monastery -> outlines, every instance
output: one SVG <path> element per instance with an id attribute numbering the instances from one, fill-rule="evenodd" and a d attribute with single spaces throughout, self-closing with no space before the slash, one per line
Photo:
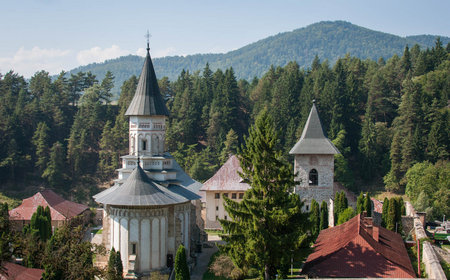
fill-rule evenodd
<path id="1" fill-rule="evenodd" d="M 155 270 L 162 270 L 172 265 L 177 248 L 182 244 L 187 248 L 188 261 L 200 237 L 201 219 L 198 192 L 202 185 L 188 176 L 169 153 L 165 152 L 164 144 L 165 140 L 165 122 L 169 114 L 159 89 L 148 46 L 147 53 L 135 94 L 126 113 L 129 118 L 129 154 L 122 157 L 122 168 L 118 169 L 118 177 L 114 186 L 94 196 L 95 201 L 103 205 L 104 210 L 103 225 L 103 242 L 108 250 L 113 249 L 120 251 L 124 270 L 127 274 L 127 278 L 136 278 L 146 275 Z"/>

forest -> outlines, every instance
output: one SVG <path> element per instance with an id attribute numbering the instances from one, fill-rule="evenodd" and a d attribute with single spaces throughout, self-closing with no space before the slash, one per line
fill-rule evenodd
<path id="1" fill-rule="evenodd" d="M 422 48 L 433 47 L 436 36 L 428 35 L 421 35 L 402 37 L 365 28 L 343 21 L 322 21 L 292 31 L 280 33 L 263 39 L 226 53 L 195 54 L 184 56 L 174 56 L 162 57 L 153 59 L 155 70 L 159 77 L 167 76 L 171 80 L 175 80 L 183 69 L 192 73 L 203 69 L 208 61 L 212 71 L 233 67 L 237 79 L 251 80 L 255 77 L 262 77 L 272 65 L 285 67 L 290 61 L 296 61 L 302 69 L 309 67 L 317 54 L 321 60 L 327 59 L 330 64 L 334 64 L 338 58 L 343 57 L 348 53 L 361 59 L 369 59 L 376 60 L 382 56 L 386 61 L 395 54 L 401 54 L 406 45 L 412 46 L 417 44 Z M 124 57 L 108 60 L 102 63 L 94 63 L 71 70 L 68 74 L 75 74 L 79 72 L 90 72 L 100 77 L 105 75 L 107 71 L 113 72 L 116 79 L 116 85 L 112 90 L 114 97 L 118 96 L 120 85 L 132 75 L 139 75 L 143 61 L 143 57 L 129 55 Z M 450 41 L 449 37 L 440 37 L 444 46 Z"/>
<path id="2" fill-rule="evenodd" d="M 251 125 L 263 110 L 270 116 L 278 133 L 278 147 L 283 150 L 287 161 L 292 164 L 293 158 L 287 153 L 299 138 L 314 100 L 328 136 L 342 153 L 335 158 L 335 179 L 355 192 L 385 190 L 407 195 L 418 211 L 425 211 L 435 219 L 450 215 L 450 168 L 449 164 L 450 140 L 449 88 L 450 84 L 450 44 L 445 47 L 438 37 L 433 48 L 421 49 L 420 45 L 406 46 L 402 56 L 395 55 L 387 60 L 362 59 L 348 55 L 338 59 L 333 65 L 317 56 L 309 67 L 303 68 L 293 61 L 282 67 L 271 66 L 262 77 L 249 80 L 237 79 L 233 68 L 212 70 L 207 62 L 202 71 L 191 72 L 183 70 L 174 82 L 163 76 L 158 82 L 171 114 L 167 124 L 166 148 L 195 180 L 205 181 L 225 162 L 229 154 L 238 152 Z M 121 85 L 121 93 L 117 105 L 111 103 L 114 74 L 108 71 L 102 80 L 89 72 L 80 72 L 67 75 L 64 71 L 53 81 L 48 72 L 39 71 L 28 81 L 18 74 L 10 72 L 0 75 L 0 179 L 2 192 L 14 195 L 39 186 L 50 187 L 78 201 L 89 201 L 91 195 L 97 193 L 99 185 L 110 183 L 119 164 L 120 156 L 128 153 L 128 119 L 124 114 L 136 88 L 138 77 L 132 75 Z"/>

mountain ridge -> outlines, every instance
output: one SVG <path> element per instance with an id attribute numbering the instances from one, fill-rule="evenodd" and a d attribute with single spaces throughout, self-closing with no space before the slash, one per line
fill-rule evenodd
<path id="1" fill-rule="evenodd" d="M 322 21 L 304 27 L 281 33 L 264 38 L 235 50 L 224 53 L 218 53 L 196 54 L 184 56 L 171 56 L 152 59 L 158 79 L 166 76 L 171 80 L 175 80 L 183 69 L 192 72 L 202 70 L 208 61 L 211 70 L 233 68 L 237 77 L 249 80 L 255 77 L 260 77 L 268 70 L 271 65 L 278 66 L 283 66 L 294 59 L 301 67 L 308 68 L 316 55 L 323 61 L 327 60 L 333 64 L 339 57 L 343 57 L 348 53 L 359 58 L 376 60 L 382 57 L 386 60 L 396 54 L 401 55 L 406 45 L 412 46 L 417 44 L 422 48 L 432 47 L 437 36 L 445 46 L 450 41 L 449 37 L 434 35 L 414 35 L 403 37 L 379 31 L 376 31 L 344 21 Z M 116 85 L 113 91 L 117 94 L 122 83 L 132 75 L 138 75 L 141 69 L 144 58 L 134 55 L 129 55 L 99 63 L 94 63 L 72 69 L 67 73 L 85 72 L 90 71 L 100 79 L 104 77 L 107 70 L 111 71 L 116 77 Z"/>

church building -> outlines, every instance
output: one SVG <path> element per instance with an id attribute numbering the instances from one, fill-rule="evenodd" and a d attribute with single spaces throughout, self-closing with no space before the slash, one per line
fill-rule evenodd
<path id="1" fill-rule="evenodd" d="M 187 249 L 189 259 L 200 236 L 200 207 L 196 207 L 200 202 L 198 192 L 202 185 L 188 176 L 169 153 L 165 151 L 165 125 L 169 112 L 160 93 L 148 46 L 147 53 L 135 94 L 126 112 L 129 117 L 129 154 L 122 157 L 122 168 L 118 169 L 118 177 L 114 186 L 94 196 L 95 201 L 103 205 L 104 210 L 103 227 L 103 242 L 108 250 L 112 248 L 120 252 L 124 270 L 130 278 L 137 278 L 147 275 L 152 271 L 165 269 L 172 264 L 176 251 L 180 244 L 184 245 Z"/>
<path id="2" fill-rule="evenodd" d="M 328 202 L 328 209 L 332 209 L 332 205 L 330 205 L 330 201 L 334 196 L 335 192 L 334 179 L 334 155 L 340 153 L 330 140 L 325 136 L 318 113 L 316 106 L 314 102 L 300 139 L 294 146 L 289 153 L 295 156 L 294 161 L 294 171 L 297 175 L 296 180 L 299 184 L 294 191 L 301 197 L 305 204 L 305 210 L 309 212 L 312 199 L 316 200 L 320 205 L 322 201 Z M 329 215 L 329 219 L 330 225 L 333 225 L 333 215 Z M 333 211 L 328 212 L 333 213 Z"/>

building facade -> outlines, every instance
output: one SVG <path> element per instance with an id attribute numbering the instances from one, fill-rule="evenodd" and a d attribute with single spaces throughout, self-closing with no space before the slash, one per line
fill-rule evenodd
<path id="1" fill-rule="evenodd" d="M 103 241 L 107 249 L 114 248 L 120 252 L 124 269 L 128 278 L 137 278 L 148 274 L 152 271 L 165 269 L 172 264 L 178 246 L 183 244 L 189 253 L 193 252 L 200 235 L 201 225 L 198 221 L 200 198 L 198 191 L 202 185 L 188 176 L 169 153 L 165 152 L 165 122 L 169 114 L 159 90 L 156 77 L 148 48 L 147 54 L 135 94 L 126 113 L 129 118 L 129 154 L 122 157 L 122 168 L 118 169 L 118 176 L 114 186 L 94 196 L 95 201 L 103 205 L 104 209 L 103 228 Z"/>
<path id="2" fill-rule="evenodd" d="M 309 211 L 312 199 L 316 200 L 319 204 L 323 201 L 328 202 L 328 209 L 332 209 L 332 202 L 331 200 L 334 196 L 335 191 L 334 180 L 334 155 L 340 153 L 330 140 L 325 136 L 315 103 L 314 102 L 304 128 L 301 137 L 289 153 L 294 155 L 294 173 L 298 174 L 295 181 L 299 182 L 294 191 L 301 197 L 304 202 L 304 210 Z M 334 220 L 331 213 L 329 220 L 331 224 Z"/>
<path id="3" fill-rule="evenodd" d="M 224 196 L 229 198 L 238 202 L 242 201 L 245 192 L 250 186 L 247 184 L 241 182 L 242 180 L 238 172 L 242 172 L 238 158 L 233 154 L 222 167 L 208 180 L 203 185 L 201 191 L 203 192 L 205 207 L 204 206 L 205 216 L 205 229 L 221 229 L 219 219 L 228 219 L 228 214 L 224 207 Z"/>

